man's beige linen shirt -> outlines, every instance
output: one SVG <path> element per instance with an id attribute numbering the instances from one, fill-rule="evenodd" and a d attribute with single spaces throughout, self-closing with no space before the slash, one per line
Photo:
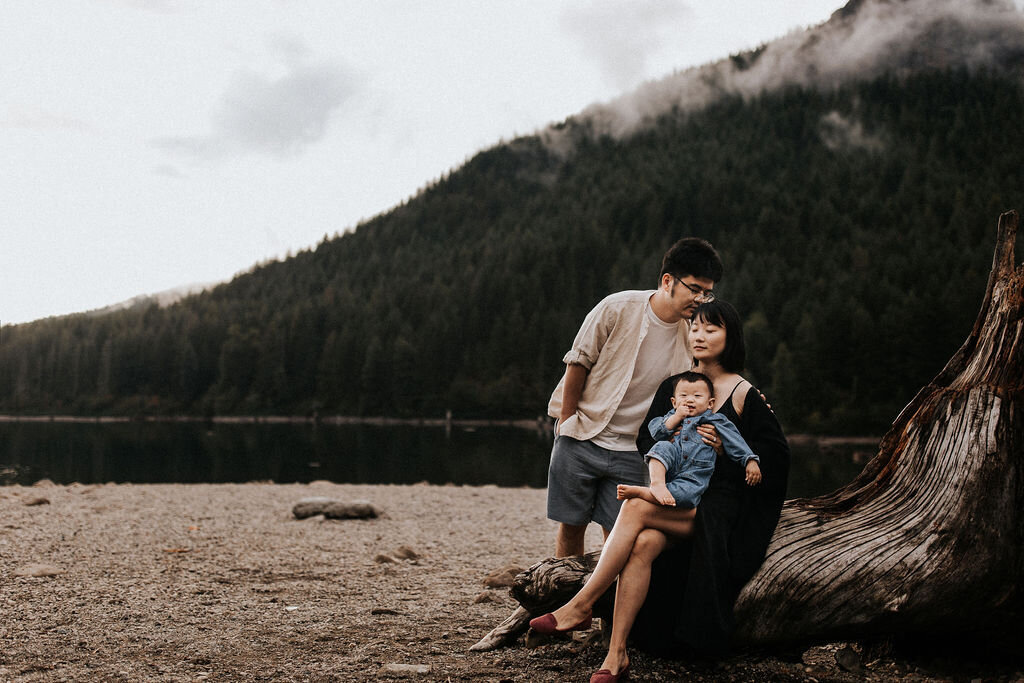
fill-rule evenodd
<path id="1" fill-rule="evenodd" d="M 580 440 L 589 440 L 602 432 L 609 423 L 630 383 L 638 354 L 650 322 L 646 314 L 646 305 L 655 290 L 629 290 L 610 295 L 600 302 L 586 317 L 573 343 L 572 348 L 563 358 L 564 364 L 580 364 L 589 370 L 576 413 L 559 426 L 558 434 Z M 665 378 L 690 369 L 692 363 L 688 340 L 689 326 L 685 321 L 680 324 L 672 353 L 665 361 Z M 548 403 L 548 415 L 557 419 L 560 413 L 565 378 L 563 374 Z"/>

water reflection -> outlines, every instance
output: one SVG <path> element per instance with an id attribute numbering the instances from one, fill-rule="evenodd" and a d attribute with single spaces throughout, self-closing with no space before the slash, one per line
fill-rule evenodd
<path id="1" fill-rule="evenodd" d="M 56 482 L 209 483 L 257 481 L 304 482 L 320 479 L 346 483 L 409 484 L 424 481 L 435 484 L 522 486 L 545 487 L 551 436 L 547 432 L 505 427 L 491 427 L 472 430 L 453 428 L 447 436 L 444 427 L 307 424 L 93 423 L 30 422 L 26 423 L 0 423 L 0 483 L 30 484 L 44 477 Z M 789 497 L 824 494 L 850 481 L 874 453 L 873 446 L 862 444 L 833 444 L 821 449 L 815 440 L 794 440 Z"/>

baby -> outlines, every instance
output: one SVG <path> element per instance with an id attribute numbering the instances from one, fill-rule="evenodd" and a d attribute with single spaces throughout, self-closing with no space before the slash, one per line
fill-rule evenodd
<path id="1" fill-rule="evenodd" d="M 652 503 L 683 508 L 696 508 L 708 485 L 715 466 L 716 451 L 703 441 L 696 428 L 700 424 L 714 425 L 722 441 L 725 453 L 731 459 L 745 466 L 745 482 L 753 487 L 762 481 L 758 456 L 752 453 L 733 422 L 724 416 L 710 411 L 714 404 L 713 385 L 707 376 L 691 371 L 676 375 L 672 399 L 673 410 L 664 416 L 653 419 L 648 426 L 653 437 L 658 441 L 645 457 L 650 473 L 650 487 L 645 487 L 620 484 L 617 488 L 617 498 L 622 499 L 638 497 Z M 681 429 L 673 442 L 669 440 L 677 429 Z"/>

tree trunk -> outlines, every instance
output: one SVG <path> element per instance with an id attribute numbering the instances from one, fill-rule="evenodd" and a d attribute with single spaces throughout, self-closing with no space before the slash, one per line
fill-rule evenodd
<path id="1" fill-rule="evenodd" d="M 763 566 L 741 593 L 736 606 L 737 640 L 755 645 L 897 635 L 981 636 L 1004 646 L 1018 647 L 1017 628 L 1024 600 L 1020 583 L 1024 575 L 1024 309 L 1024 267 L 1015 266 L 1014 252 L 1018 215 L 1013 210 L 1000 216 L 993 266 L 979 316 L 968 339 L 940 373 L 905 407 L 881 442 L 878 453 L 853 482 L 829 495 L 786 502 Z M 519 576 L 512 593 L 521 603 L 517 632 L 494 630 L 473 649 L 491 649 L 516 637 L 525 627 L 527 613 L 537 615 L 563 603 L 581 586 L 593 568 L 594 557 L 542 561 Z"/>
<path id="2" fill-rule="evenodd" d="M 1013 637 L 1004 627 L 1020 616 L 1022 595 L 1018 582 L 1024 574 L 1024 472 L 1024 268 L 1014 266 L 1014 250 L 1018 216 L 1014 210 L 1000 216 L 993 266 L 982 307 L 970 336 L 937 377 L 916 395 L 881 441 L 878 454 L 852 483 L 827 496 L 787 501 L 762 568 L 743 591 L 736 605 L 738 637 L 749 642 L 766 643 L 902 634 L 955 636 L 968 634 Z"/>

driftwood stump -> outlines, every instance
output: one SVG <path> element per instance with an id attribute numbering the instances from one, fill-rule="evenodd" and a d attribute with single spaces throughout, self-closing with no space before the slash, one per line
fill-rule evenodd
<path id="1" fill-rule="evenodd" d="M 510 593 L 522 605 L 477 643 L 471 647 L 471 651 L 488 651 L 511 642 L 528 629 L 528 623 L 530 619 L 553 610 L 566 603 L 580 589 L 595 567 L 600 555 L 599 550 L 582 556 L 557 559 L 549 558 L 535 564 L 515 577 Z"/>
<path id="2" fill-rule="evenodd" d="M 826 496 L 787 501 L 762 567 L 741 593 L 736 606 L 737 639 L 748 644 L 772 644 L 909 635 L 953 637 L 974 636 L 1006 648 L 1019 648 L 1018 628 L 1024 605 L 1021 581 L 1024 577 L 1024 266 L 1015 265 L 1014 252 L 1019 214 L 1013 210 L 1000 216 L 993 265 L 981 310 L 968 339 L 940 373 L 905 407 L 879 445 L 879 452 L 852 483 Z M 514 628 L 497 628 L 471 649 L 485 651 L 510 642 L 526 629 L 529 618 L 563 604 L 585 581 L 597 558 L 545 559 L 520 576 L 512 592 L 522 605 L 503 625 L 516 624 Z"/>
<path id="3" fill-rule="evenodd" d="M 993 265 L 981 309 L 970 336 L 937 377 L 916 395 L 881 441 L 878 454 L 852 483 L 824 497 L 787 501 L 762 568 L 743 591 L 736 606 L 738 634 L 745 641 L 760 643 L 898 635 L 980 636 L 1018 646 L 1016 620 L 1021 611 L 1024 570 L 1024 278 L 1024 268 L 1015 265 L 1014 250 L 1019 215 L 1014 211 L 1000 215 Z"/>

